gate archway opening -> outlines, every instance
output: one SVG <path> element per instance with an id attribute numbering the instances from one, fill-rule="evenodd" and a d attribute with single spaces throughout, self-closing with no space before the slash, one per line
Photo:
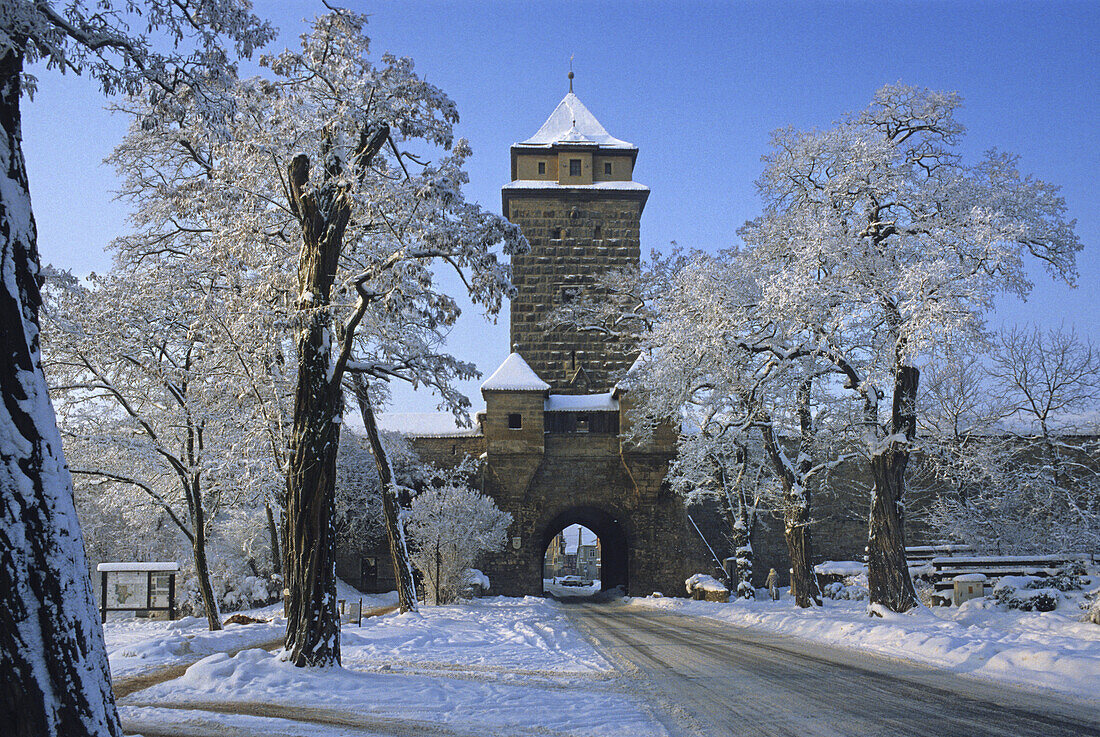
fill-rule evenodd
<path id="1" fill-rule="evenodd" d="M 624 593 L 627 589 L 627 562 L 628 548 L 626 536 L 618 520 L 600 509 L 580 507 L 569 510 L 558 515 L 545 526 L 542 538 L 543 562 L 543 592 L 560 597 L 587 596 L 620 587 Z"/>

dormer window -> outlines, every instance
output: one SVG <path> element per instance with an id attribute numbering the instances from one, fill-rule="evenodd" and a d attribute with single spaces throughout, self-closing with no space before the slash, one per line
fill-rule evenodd
<path id="1" fill-rule="evenodd" d="M 569 159 L 569 175 L 572 177 L 580 177 L 582 173 L 582 159 Z"/>

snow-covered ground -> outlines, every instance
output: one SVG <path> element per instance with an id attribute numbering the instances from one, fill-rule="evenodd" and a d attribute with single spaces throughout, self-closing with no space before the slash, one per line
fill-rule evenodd
<path id="1" fill-rule="evenodd" d="M 773 631 L 827 644 L 933 665 L 961 674 L 1045 688 L 1091 699 L 1100 699 L 1100 626 L 1081 621 L 1082 612 L 1073 606 L 1046 613 L 1005 610 L 986 598 L 972 600 L 959 607 L 920 608 L 902 615 L 883 612 L 883 617 L 869 617 L 866 601 L 825 600 L 822 609 L 800 610 L 785 589 L 779 602 L 768 600 L 766 590 L 759 590 L 757 601 L 734 600 L 729 604 L 669 598 L 637 598 L 629 600 L 631 606 L 655 608 L 686 615 L 714 618 L 735 626 Z"/>
<path id="2" fill-rule="evenodd" d="M 169 666 L 195 661 L 209 654 L 248 647 L 256 647 L 279 637 L 285 630 L 285 621 L 281 616 L 281 604 L 264 609 L 254 610 L 247 613 L 257 618 L 273 619 L 267 623 L 242 625 L 227 625 L 222 631 L 209 632 L 205 618 L 187 617 L 174 621 L 149 620 L 130 617 L 109 620 L 103 627 L 113 680 L 131 677 Z"/>
<path id="3" fill-rule="evenodd" d="M 278 606 L 248 613 L 272 621 L 262 624 L 230 626 L 220 633 L 206 632 L 203 620 L 189 619 L 171 623 L 140 620 L 110 621 L 105 630 L 115 679 L 191 662 L 184 673 L 121 698 L 120 707 L 127 730 L 184 736 L 228 732 L 244 735 L 437 735 L 441 734 L 654 736 L 667 734 L 639 693 L 568 621 L 563 604 L 548 599 L 495 597 L 445 607 L 423 607 L 421 614 L 388 614 L 342 628 L 343 667 L 316 670 L 298 669 L 280 660 L 278 652 L 255 647 L 281 638 L 284 626 Z M 626 599 L 628 605 L 716 619 L 735 626 L 785 633 L 799 638 L 938 666 L 958 673 L 1048 688 L 1093 700 L 1100 677 L 1100 627 L 1081 621 L 1075 608 L 1045 613 L 1005 611 L 983 598 L 958 607 L 922 609 L 909 614 L 868 617 L 865 601 L 829 601 L 819 610 L 799 610 L 786 593 L 779 603 L 765 599 L 763 590 L 757 602 L 716 603 L 673 598 Z M 381 597 L 364 596 L 364 609 L 394 603 L 394 593 Z M 341 588 L 342 598 L 358 599 L 358 592 Z"/>
<path id="4" fill-rule="evenodd" d="M 215 723 L 265 734 L 343 734 L 339 725 L 377 725 L 380 733 L 393 734 L 394 720 L 400 720 L 403 734 L 430 734 L 434 723 L 448 726 L 461 734 L 498 735 L 538 734 L 640 736 L 667 734 L 638 699 L 623 692 L 616 670 L 570 625 L 559 603 L 539 598 L 520 599 L 497 597 L 446 607 L 423 607 L 421 614 L 391 614 L 344 627 L 341 640 L 343 668 L 300 670 L 278 659 L 279 653 L 250 648 L 236 655 L 214 654 L 189 667 L 183 676 L 135 693 L 119 703 L 127 729 L 182 733 Z"/>
<path id="5" fill-rule="evenodd" d="M 210 632 L 205 618 L 187 617 L 173 621 L 137 618 L 130 614 L 111 613 L 103 626 L 113 681 L 145 674 L 165 667 L 194 662 L 208 655 L 264 645 L 282 637 L 285 632 L 285 620 L 282 616 L 282 604 L 241 612 L 264 623 L 254 624 L 229 624 L 221 631 Z M 364 595 L 339 581 L 337 595 L 341 598 L 357 600 L 363 598 L 363 610 L 396 604 L 396 592 L 380 595 Z"/>

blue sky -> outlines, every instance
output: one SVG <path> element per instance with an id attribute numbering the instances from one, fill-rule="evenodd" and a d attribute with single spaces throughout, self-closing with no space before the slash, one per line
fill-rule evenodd
<path id="1" fill-rule="evenodd" d="M 968 130 L 963 151 L 971 158 L 992 147 L 1019 153 L 1023 170 L 1061 186 L 1085 249 L 1079 259 L 1079 289 L 1071 290 L 1034 270 L 1035 292 L 1027 303 L 1003 300 L 990 323 L 1068 324 L 1100 344 L 1100 185 L 1100 4 L 1092 2 L 813 2 L 809 3 L 431 2 L 381 0 L 347 6 L 369 13 L 374 52 L 412 56 L 419 72 L 455 99 L 462 117 L 457 132 L 473 143 L 468 197 L 499 213 L 500 187 L 509 179 L 508 146 L 533 134 L 565 94 L 570 54 L 574 56 L 575 92 L 611 134 L 641 148 L 634 177 L 653 189 L 642 220 L 642 250 L 667 248 L 672 240 L 685 247 L 716 250 L 736 242 L 735 229 L 760 210 L 754 187 L 771 130 L 785 125 L 825 128 L 846 111 L 862 108 L 879 85 L 897 81 L 960 92 L 966 102 L 958 115 Z M 24 135 L 43 260 L 82 274 L 110 266 L 102 246 L 125 229 L 125 209 L 111 200 L 115 174 L 100 163 L 124 132 L 125 123 L 103 112 L 104 100 L 88 80 L 41 71 L 39 96 L 25 108 Z M 452 335 L 451 350 L 489 374 L 507 356 L 507 314 L 490 328 L 470 309 Z M 279 44 L 295 43 L 306 16 L 324 11 L 320 3 L 256 1 L 256 9 L 284 30 Z M 435 407 L 432 397 L 398 391 L 395 411 L 426 411 Z M 478 406 L 478 381 L 464 388 Z"/>

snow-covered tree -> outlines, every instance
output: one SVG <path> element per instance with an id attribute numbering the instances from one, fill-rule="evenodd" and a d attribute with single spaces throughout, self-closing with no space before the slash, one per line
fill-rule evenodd
<path id="1" fill-rule="evenodd" d="M 642 340 L 644 360 L 635 365 L 626 381 L 638 396 L 633 424 L 641 433 L 661 422 L 679 422 L 685 408 L 716 436 L 747 445 L 759 442 L 782 493 L 768 505 L 782 515 L 792 574 L 792 588 L 799 606 L 809 607 L 821 601 L 811 562 L 812 489 L 846 455 L 823 449 L 831 412 L 824 411 L 826 395 L 818 389 L 838 370 L 833 362 L 822 359 L 820 347 L 803 341 L 809 337 L 783 321 L 772 319 L 759 310 L 760 288 L 746 255 L 731 250 L 718 257 L 696 256 L 688 266 L 680 270 L 657 305 L 655 327 Z"/>
<path id="2" fill-rule="evenodd" d="M 433 469 L 426 473 L 429 479 L 426 488 L 412 499 L 408 513 L 408 532 L 413 552 L 413 561 L 423 578 L 426 603 L 438 605 L 457 601 L 465 587 L 467 571 L 474 566 L 481 554 L 502 550 L 506 544 L 508 527 L 512 520 L 511 515 L 498 509 L 492 499 L 469 487 L 469 478 L 476 470 L 476 462 L 468 459 L 453 468 L 441 471 Z"/>
<path id="3" fill-rule="evenodd" d="M 738 598 L 754 599 L 756 594 L 753 585 L 753 541 L 758 527 L 762 499 L 767 491 L 769 482 L 761 444 L 750 436 L 744 435 L 737 424 L 728 422 L 728 418 L 705 414 L 687 419 L 682 425 L 677 442 L 677 455 L 669 465 L 668 480 L 672 488 L 682 494 L 687 501 L 716 501 L 726 524 L 729 538 L 734 548 L 736 592 Z"/>
<path id="4" fill-rule="evenodd" d="M 236 333 L 240 345 L 253 345 L 256 358 L 270 362 L 287 344 L 295 346 L 296 391 L 286 430 L 287 507 L 285 564 L 289 599 L 287 648 L 295 664 L 326 664 L 339 660 L 339 638 L 334 589 L 332 515 L 334 471 L 345 374 L 359 374 L 365 383 L 403 379 L 439 391 L 443 404 L 464 418 L 468 400 L 453 389 L 454 379 L 472 377 L 476 368 L 441 352 L 443 334 L 459 315 L 456 301 L 435 286 L 435 264 L 458 270 L 473 301 L 493 314 L 510 288 L 507 271 L 490 249 L 503 242 L 505 254 L 526 246 L 517 228 L 462 198 L 468 144 L 453 140 L 454 104 L 440 90 L 417 77 L 410 60 L 385 55 L 377 66 L 369 60 L 364 17 L 339 10 L 317 19 L 299 49 L 262 59 L 272 78 L 234 81 L 223 89 L 237 113 L 214 127 L 185 104 L 162 116 L 141 97 L 126 103 L 135 120 L 127 141 L 114 158 L 129 175 L 126 190 L 139 206 L 139 228 L 126 247 L 133 255 L 191 259 L 214 265 L 223 300 L 239 306 L 232 314 L 273 313 L 269 333 Z"/>
<path id="5" fill-rule="evenodd" d="M 168 105 L 179 91 L 202 95 L 195 81 L 215 78 L 228 69 L 226 43 L 245 56 L 274 36 L 271 28 L 258 22 L 241 0 L 153 0 L 119 3 L 104 0 L 90 7 L 78 0 L 62 4 L 41 0 L 4 0 L 0 5 L 0 189 L 0 324 L 5 348 L 0 359 L 0 459 L 0 497 L 0 651 L 5 688 L 0 699 L 0 719 L 18 735 L 52 735 L 121 734 L 112 695 L 102 633 L 96 615 L 70 482 L 39 356 L 40 266 L 28 179 L 23 155 L 20 104 L 24 91 L 33 92 L 36 81 L 25 72 L 25 65 L 43 59 L 51 66 L 92 76 L 106 92 L 136 91 L 144 84 L 154 85 L 159 103 Z M 206 105 L 207 116 L 217 116 L 218 106 Z M 131 31 L 133 27 L 150 29 L 144 34 Z"/>
<path id="6" fill-rule="evenodd" d="M 345 544 L 365 540 L 375 543 L 385 537 L 385 528 L 382 500 L 382 487 L 369 439 L 355 432 L 341 432 L 335 492 L 335 521 L 338 539 Z M 420 475 L 423 465 L 405 436 L 399 433 L 382 431 L 380 437 L 398 485 L 410 489 L 423 481 Z"/>
<path id="7" fill-rule="evenodd" d="M 870 600 L 873 604 L 904 612 L 917 604 L 904 555 L 905 475 L 916 432 L 919 357 L 937 343 L 967 344 L 980 334 L 984 315 L 1000 293 L 1026 295 L 1030 288 L 1024 261 L 1029 255 L 1043 263 L 1054 276 L 1072 283 L 1079 242 L 1057 187 L 1019 173 L 1016 158 L 993 150 L 972 166 L 964 163 L 957 149 L 964 130 L 953 116 L 960 103 L 959 95 L 896 84 L 878 89 L 870 105 L 825 131 L 776 131 L 758 187 L 764 201 L 765 213 L 740 231 L 755 261 L 762 288 L 760 310 L 809 334 L 819 355 L 839 358 L 848 366 L 847 388 L 863 397 L 867 445 L 873 482 L 868 547 Z M 887 400 L 885 418 L 879 411 Z"/>
<path id="8" fill-rule="evenodd" d="M 209 628 L 222 629 L 209 571 L 207 542 L 222 511 L 255 505 L 245 482 L 251 470 L 263 463 L 240 455 L 240 444 L 232 441 L 241 424 L 230 379 L 234 368 L 227 355 L 212 348 L 202 327 L 208 303 L 201 290 L 190 290 L 160 268 L 115 268 L 105 277 L 92 275 L 88 289 L 63 274 L 51 288 L 44 351 L 53 391 L 61 411 L 61 426 L 72 472 L 108 484 L 118 484 L 158 505 L 189 541 L 194 570 Z"/>
<path id="9" fill-rule="evenodd" d="M 987 552 L 1001 554 L 1064 553 L 1086 551 L 1100 546 L 1100 446 L 1096 443 L 1097 419 L 1092 414 L 1100 397 L 1100 360 L 1092 346 L 1069 330 L 1013 329 L 996 336 L 988 369 L 979 364 L 958 369 L 959 376 L 946 400 L 930 404 L 929 417 L 948 416 L 956 427 L 967 427 L 954 412 L 961 407 L 979 407 L 969 418 L 986 418 L 975 427 L 950 434 L 932 425 L 921 443 L 923 452 L 947 490 L 936 498 L 929 521 L 940 533 Z M 971 401 L 975 386 L 997 402 L 990 412 L 988 399 Z"/>

